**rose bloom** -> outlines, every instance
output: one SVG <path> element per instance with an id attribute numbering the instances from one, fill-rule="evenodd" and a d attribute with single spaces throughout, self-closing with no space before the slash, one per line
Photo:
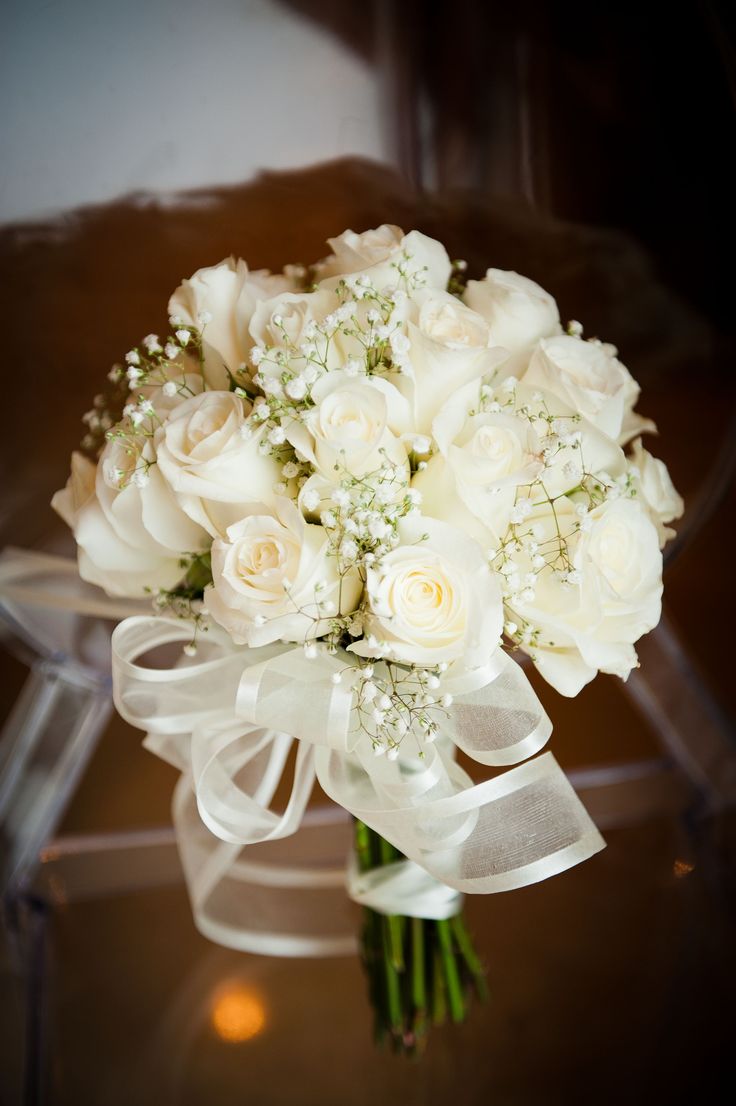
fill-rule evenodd
<path id="1" fill-rule="evenodd" d="M 462 389 L 445 404 L 433 422 L 433 434 L 439 451 L 430 458 L 425 469 L 414 474 L 412 485 L 422 493 L 422 509 L 424 513 L 458 526 L 488 549 L 495 547 L 508 526 L 518 487 L 531 484 L 542 473 L 541 447 L 535 430 L 528 420 L 504 412 L 468 414 L 478 408 L 478 385 L 473 382 Z"/>
<path id="2" fill-rule="evenodd" d="M 530 349 L 542 338 L 550 336 L 560 332 L 559 312 L 554 298 L 535 282 L 515 272 L 489 268 L 483 281 L 468 280 L 463 298 L 465 303 L 484 318 L 489 327 L 492 345 L 505 347 L 512 355 Z"/>
<path id="3" fill-rule="evenodd" d="M 296 449 L 314 465 L 318 476 L 329 483 L 338 483 L 346 473 L 360 478 L 390 464 L 405 472 L 408 480 L 409 467 L 406 446 L 398 434 L 408 426 L 409 413 L 406 401 L 390 383 L 376 376 L 351 377 L 340 370 L 324 375 L 314 386 L 311 394 L 315 403 L 302 422 L 294 422 L 287 429 L 287 436 Z"/>
<path id="4" fill-rule="evenodd" d="M 556 395 L 612 439 L 626 441 L 636 429 L 624 428 L 626 416 L 632 411 L 639 394 L 639 388 L 624 365 L 618 360 L 612 347 L 596 341 L 587 341 L 575 336 L 562 335 L 540 341 L 532 356 L 523 380 L 529 388 L 539 387 Z"/>
<path id="5" fill-rule="evenodd" d="M 276 495 L 274 487 L 281 479 L 281 467 L 274 458 L 259 451 L 266 431 L 262 428 L 249 433 L 250 428 L 245 426 L 245 418 L 251 407 L 233 392 L 207 391 L 191 398 L 178 405 L 155 436 L 159 468 L 186 513 L 214 537 L 224 534 L 228 526 L 243 516 L 248 506 L 257 503 L 271 503 Z"/>
<path id="6" fill-rule="evenodd" d="M 565 584 L 550 567 L 540 570 L 530 603 L 508 603 L 512 620 L 518 624 L 523 619 L 540 632 L 538 645 L 522 644 L 545 679 L 565 696 L 574 696 L 600 671 L 626 678 L 637 662 L 634 643 L 657 624 L 661 615 L 662 561 L 657 532 L 644 507 L 634 499 L 609 500 L 589 513 L 589 530 L 575 532 L 579 521 L 573 501 L 561 497 L 552 505 L 541 504 L 525 522 L 534 534 L 540 549 L 548 554 L 554 547 L 558 527 L 567 540 L 575 582 Z M 514 558 L 520 577 L 531 568 L 531 560 L 524 554 Z"/>
<path id="7" fill-rule="evenodd" d="M 363 587 L 354 569 L 339 577 L 336 558 L 329 554 L 328 537 L 323 527 L 307 523 L 291 501 L 283 498 L 276 502 L 273 514 L 252 513 L 228 529 L 226 539 L 217 539 L 212 546 L 213 585 L 205 591 L 205 604 L 213 617 L 233 638 L 236 644 L 258 646 L 279 640 L 293 642 L 311 640 L 329 631 L 329 617 L 355 611 Z"/>
<path id="8" fill-rule="evenodd" d="M 423 517 L 408 517 L 399 523 L 400 545 L 384 556 L 377 568 L 368 570 L 366 585 L 367 604 L 364 619 L 364 638 L 347 648 L 361 656 L 383 656 L 398 662 L 427 666 L 460 660 L 470 669 L 486 662 L 499 642 L 503 620 L 501 598 L 497 581 L 480 546 L 447 524 Z"/>
<path id="9" fill-rule="evenodd" d="M 334 253 L 316 266 L 318 279 L 327 286 L 334 286 L 342 276 L 367 277 L 379 291 L 388 287 L 395 288 L 401 281 L 395 265 L 409 254 L 408 270 L 413 273 L 422 273 L 427 287 L 446 289 L 451 272 L 451 264 L 444 246 L 439 242 L 414 230 L 407 235 L 400 227 L 385 224 L 377 228 L 358 234 L 348 229 L 338 237 L 326 240 Z"/>
<path id="10" fill-rule="evenodd" d="M 169 315 L 180 319 L 183 323 L 203 330 L 203 345 L 207 382 L 211 387 L 228 388 L 229 374 L 235 374 L 247 361 L 252 342 L 248 329 L 254 311 L 259 301 L 294 289 L 294 281 L 282 275 L 273 275 L 266 270 L 250 272 L 244 260 L 231 257 L 213 266 L 199 269 L 179 286 L 170 298 L 168 306 Z M 203 315 L 212 317 L 205 324 L 200 320 Z"/>
<path id="11" fill-rule="evenodd" d="M 333 334 L 329 341 L 314 331 L 314 327 L 323 325 L 326 319 L 340 308 L 341 300 L 333 290 L 321 289 L 315 292 L 284 293 L 259 302 L 254 311 L 249 330 L 253 342 L 260 348 L 299 350 L 304 345 L 313 345 L 317 359 L 325 362 L 330 369 L 338 368 L 351 355 L 364 356 L 363 348 L 340 331 Z M 258 371 L 262 374 L 280 379 L 284 367 L 267 361 L 260 362 Z M 307 361 L 297 359 L 294 368 L 307 365 Z"/>
<path id="12" fill-rule="evenodd" d="M 654 457 L 643 447 L 639 437 L 633 444 L 631 460 L 636 475 L 636 483 L 641 501 L 647 510 L 657 529 L 661 548 L 670 539 L 675 536 L 675 531 L 664 524 L 680 518 L 684 510 L 684 503 L 673 484 L 666 466 L 661 460 Z"/>
<path id="13" fill-rule="evenodd" d="M 444 292 L 425 291 L 416 293 L 412 300 L 414 319 L 409 321 L 407 329 L 409 344 L 407 355 L 408 364 L 404 374 L 396 378 L 397 386 L 410 394 L 414 412 L 414 429 L 421 434 L 430 434 L 433 419 L 443 404 L 458 388 L 491 372 L 508 358 L 506 351 L 491 347 L 491 335 L 488 325 L 481 316 L 463 305 L 453 296 Z"/>
<path id="14" fill-rule="evenodd" d="M 101 587 L 111 596 L 142 597 L 154 589 L 172 589 L 182 578 L 181 556 L 205 550 L 209 544 L 208 535 L 183 512 L 158 468 L 150 439 L 141 439 L 138 446 L 142 457 L 153 462 L 148 470 L 147 483 L 140 487 L 129 480 L 136 462 L 126 447 L 118 440 L 109 441 L 97 466 L 79 453 L 73 454 L 71 473 L 67 486 L 53 497 L 52 506 L 72 529 L 77 543 L 80 576 L 85 580 Z M 119 488 L 119 480 L 127 484 Z"/>

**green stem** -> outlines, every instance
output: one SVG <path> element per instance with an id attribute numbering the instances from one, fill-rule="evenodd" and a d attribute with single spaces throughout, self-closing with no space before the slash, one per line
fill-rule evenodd
<path id="1" fill-rule="evenodd" d="M 388 929 L 390 952 L 393 965 L 398 972 L 402 972 L 405 967 L 401 920 L 400 916 L 394 915 L 386 915 L 386 922 Z M 384 866 L 393 863 L 398 857 L 398 851 L 387 841 L 383 837 L 379 837 L 380 865 Z"/>
<path id="2" fill-rule="evenodd" d="M 449 920 L 437 920 L 436 929 L 439 941 L 440 953 L 444 977 L 447 988 L 450 1013 L 453 1021 L 458 1022 L 464 1020 L 465 1008 L 461 983 L 452 943 L 452 937 Z"/>
<path id="3" fill-rule="evenodd" d="M 399 1035 L 403 1030 L 403 1020 L 399 974 L 393 960 L 390 931 L 388 924 L 389 919 L 384 917 L 382 928 L 386 993 L 389 1019 L 392 1030 Z"/>
<path id="4" fill-rule="evenodd" d="M 427 998 L 426 981 L 425 954 L 425 920 L 418 918 L 411 918 L 412 965 L 412 1002 L 417 1020 L 417 1030 L 422 1031 L 426 1017 Z"/>
<path id="5" fill-rule="evenodd" d="M 443 1025 L 446 1015 L 446 990 L 439 950 L 435 949 L 432 956 L 432 968 L 431 977 L 433 982 L 432 995 L 432 1019 L 435 1026 Z"/>
<path id="6" fill-rule="evenodd" d="M 451 927 L 456 942 L 467 967 L 473 977 L 474 984 L 479 997 L 484 1001 L 488 999 L 488 990 L 485 973 L 481 962 L 473 946 L 462 916 L 458 914 L 451 919 Z"/>

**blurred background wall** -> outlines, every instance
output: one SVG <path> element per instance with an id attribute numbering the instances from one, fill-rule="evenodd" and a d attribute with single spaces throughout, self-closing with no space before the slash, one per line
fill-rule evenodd
<path id="1" fill-rule="evenodd" d="M 0 37 L 0 150 L 0 223 L 28 220 L 85 204 L 103 202 L 131 192 L 162 192 L 249 180 L 260 168 L 288 169 L 353 154 L 383 160 L 387 145 L 380 119 L 380 89 L 369 64 L 331 33 L 326 34 L 303 14 L 273 0 L 127 0 L 1 0 L 2 30 Z M 370 4 L 364 25 L 369 39 L 372 35 Z"/>

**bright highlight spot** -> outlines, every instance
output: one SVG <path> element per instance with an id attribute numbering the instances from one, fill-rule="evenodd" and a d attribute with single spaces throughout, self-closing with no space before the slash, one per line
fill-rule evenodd
<path id="1" fill-rule="evenodd" d="M 258 993 L 242 984 L 237 983 L 226 985 L 218 991 L 214 998 L 211 1015 L 211 1025 L 220 1039 L 229 1043 L 239 1043 L 252 1039 L 262 1032 L 266 1024 L 266 1010 L 262 999 Z"/>

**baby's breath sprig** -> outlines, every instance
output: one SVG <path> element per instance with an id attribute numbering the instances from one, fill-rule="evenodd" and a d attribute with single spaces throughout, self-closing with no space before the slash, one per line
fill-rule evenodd
<path id="1" fill-rule="evenodd" d="M 82 450 L 93 458 L 98 458 L 110 436 L 110 431 L 122 419 L 128 417 L 134 430 L 150 413 L 145 406 L 146 401 L 150 402 L 152 392 L 159 388 L 168 399 L 177 395 L 186 398 L 194 393 L 185 380 L 187 371 L 200 372 L 204 377 L 204 360 L 201 329 L 187 324 L 173 316 L 170 321 L 176 331 L 161 342 L 156 334 L 148 334 L 139 345 L 126 352 L 124 365 L 114 364 L 107 375 L 110 387 L 93 398 L 93 407 L 82 417 L 87 429 L 81 443 Z M 139 408 L 129 402 L 131 393 L 138 392 Z M 201 321 L 202 329 L 209 319 L 205 316 Z"/>
<path id="2" fill-rule="evenodd" d="M 413 665 L 402 665 L 389 660 L 364 662 L 357 670 L 348 669 L 354 683 L 356 732 L 370 737 L 375 756 L 387 755 L 388 759 L 395 760 L 399 755 L 402 743 L 410 736 L 418 746 L 417 754 L 421 759 L 425 756 L 424 746 L 433 743 L 437 738 L 441 721 L 448 718 L 453 699 L 451 694 L 441 691 L 442 676 L 448 668 L 446 662 L 429 668 Z"/>
<path id="3" fill-rule="evenodd" d="M 184 646 L 183 651 L 188 657 L 196 654 L 199 635 L 208 632 L 208 611 L 201 605 L 205 588 L 212 583 L 211 558 L 210 552 L 192 554 L 181 559 L 179 564 L 183 574 L 179 583 L 173 589 L 159 589 L 154 593 L 152 589 L 145 589 L 152 595 L 154 610 L 161 615 L 165 614 L 190 623 L 192 628 L 192 639 Z"/>

